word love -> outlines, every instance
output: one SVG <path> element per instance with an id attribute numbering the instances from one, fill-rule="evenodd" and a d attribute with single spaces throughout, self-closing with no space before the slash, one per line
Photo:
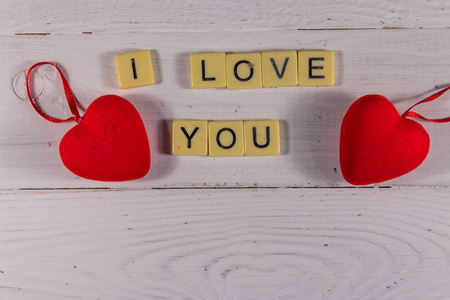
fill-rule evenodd
<path id="1" fill-rule="evenodd" d="M 272 52 L 250 53 L 227 53 L 222 52 L 212 53 L 198 53 L 190 55 L 191 75 L 191 87 L 194 89 L 215 88 L 240 89 L 247 89 L 267 87 L 302 86 L 330 86 L 334 85 L 334 51 L 274 51 Z"/>
<path id="2" fill-rule="evenodd" d="M 266 87 L 301 86 L 334 86 L 334 51 L 292 51 L 278 51 L 254 53 L 227 53 L 222 52 L 208 53 L 198 53 L 190 55 L 191 73 L 191 87 L 195 89 L 213 88 L 246 89 Z M 117 54 L 115 58 L 120 88 L 124 89 L 155 84 L 155 78 L 153 70 L 151 54 L 150 50 L 141 50 L 137 51 Z"/>
<path id="3" fill-rule="evenodd" d="M 207 155 L 216 157 L 223 156 L 257 156 L 280 155 L 280 145 L 279 120 L 230 121 L 183 120 L 173 120 L 172 148 L 172 155 L 196 155 L 205 156 Z"/>

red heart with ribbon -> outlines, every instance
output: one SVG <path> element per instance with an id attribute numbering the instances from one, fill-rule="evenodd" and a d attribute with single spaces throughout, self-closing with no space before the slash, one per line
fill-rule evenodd
<path id="1" fill-rule="evenodd" d="M 379 95 L 365 95 L 352 104 L 342 122 L 340 142 L 340 161 L 342 173 L 346 181 L 354 185 L 364 185 L 383 182 L 403 175 L 415 169 L 424 161 L 429 151 L 430 139 L 424 128 L 417 121 L 406 119 L 409 117 L 442 123 L 449 122 L 450 118 L 440 119 L 428 119 L 410 110 L 415 106 L 422 103 L 433 101 L 450 88 L 446 88 L 419 102 L 407 110 L 401 117 L 393 105 L 386 97 Z"/>
<path id="2" fill-rule="evenodd" d="M 59 147 L 60 155 L 64 165 L 75 174 L 83 178 L 101 181 L 124 181 L 138 179 L 146 175 L 150 168 L 150 148 L 145 127 L 139 114 L 133 105 L 124 98 L 114 95 L 108 95 L 97 98 L 87 109 L 83 117 L 79 114 L 74 97 L 63 74 L 54 64 L 47 62 L 41 62 L 31 67 L 27 75 L 27 92 L 31 103 L 38 113 L 46 119 L 52 122 L 57 123 L 68 121 L 75 121 L 79 124 L 69 130 L 62 139 Z M 29 79 L 32 69 L 43 64 L 50 64 L 57 69 L 61 77 L 66 97 L 73 116 L 65 120 L 57 119 L 47 115 L 39 108 L 31 96 L 29 85 Z"/>

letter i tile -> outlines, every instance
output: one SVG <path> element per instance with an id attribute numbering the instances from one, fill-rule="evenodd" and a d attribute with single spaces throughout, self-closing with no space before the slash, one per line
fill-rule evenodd
<path id="1" fill-rule="evenodd" d="M 141 50 L 139 51 L 117 54 L 115 58 L 119 83 L 120 88 L 124 89 L 127 88 L 131 88 L 140 86 L 151 85 L 155 83 L 151 55 L 150 50 Z"/>
<path id="2" fill-rule="evenodd" d="M 298 51 L 299 86 L 334 86 L 334 51 L 308 51 Z"/>

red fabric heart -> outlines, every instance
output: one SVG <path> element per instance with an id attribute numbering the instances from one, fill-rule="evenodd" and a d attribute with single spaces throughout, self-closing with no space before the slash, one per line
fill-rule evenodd
<path id="1" fill-rule="evenodd" d="M 346 181 L 354 185 L 364 185 L 377 183 L 392 179 L 410 172 L 422 163 L 428 154 L 430 143 L 429 136 L 423 127 L 415 121 L 401 117 L 392 103 L 382 95 L 367 95 L 358 99 L 349 109 L 342 122 L 340 142 L 340 162 L 343 175 Z"/>
<path id="2" fill-rule="evenodd" d="M 141 118 L 134 106 L 124 98 L 114 95 L 106 95 L 96 99 L 87 109 L 79 124 L 66 133 L 60 144 L 60 155 L 64 164 L 70 171 L 83 178 L 102 181 L 124 181 L 138 179 L 146 175 L 150 168 L 150 151 L 147 134 Z"/>

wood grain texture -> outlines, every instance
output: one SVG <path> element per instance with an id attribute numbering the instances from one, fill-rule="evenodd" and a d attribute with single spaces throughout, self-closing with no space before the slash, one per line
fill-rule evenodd
<path id="1" fill-rule="evenodd" d="M 3 192 L 0 196 L 0 283 L 0 299 L 259 299 L 446 299 L 450 294 L 447 284 L 450 279 L 450 256 L 448 188 L 399 188 L 395 189 L 268 189 L 228 190 L 187 190 L 83 191 Z"/>
<path id="2" fill-rule="evenodd" d="M 340 173 L 338 158 L 339 129 L 342 118 L 352 102 L 364 94 L 380 93 L 390 98 L 401 113 L 439 87 L 450 84 L 450 5 L 448 1 L 325 1 L 114 1 L 1 1 L 0 18 L 0 58 L 3 69 L 0 78 L 0 299 L 356 299 L 448 299 L 450 274 L 449 201 L 450 170 L 448 124 L 422 123 L 431 136 L 431 150 L 427 159 L 416 171 L 386 184 L 395 188 L 348 188 Z M 152 172 L 142 180 L 114 184 L 82 180 L 66 170 L 59 160 L 58 145 L 62 135 L 75 124 L 52 124 L 41 118 L 28 103 L 17 98 L 12 89 L 13 78 L 37 61 L 53 61 L 60 64 L 81 104 L 86 107 L 98 96 L 113 93 L 129 99 L 141 113 L 148 132 L 152 150 Z M 333 49 L 336 54 L 336 86 L 328 88 L 286 88 L 232 91 L 224 90 L 190 90 L 189 85 L 189 53 L 210 51 L 243 52 L 278 50 Z M 182 118 L 218 120 L 278 119 L 282 121 L 282 156 L 234 158 L 176 157 L 170 155 L 170 121 Z M 128 90 L 118 89 L 114 58 L 115 53 L 151 48 L 157 85 Z M 67 112 L 55 72 L 42 70 L 41 74 L 45 88 L 39 102 L 51 115 L 62 116 Z M 417 110 L 430 117 L 448 117 L 450 110 L 448 95 L 441 100 Z"/>
<path id="3" fill-rule="evenodd" d="M 134 32 L 231 32 L 318 29 L 393 28 L 448 28 L 450 24 L 450 3 L 444 0 L 434 1 L 412 0 L 391 1 L 387 0 L 341 1 L 315 0 L 299 1 L 274 1 L 270 0 L 256 1 L 242 1 L 238 0 L 226 1 L 197 0 L 191 1 L 172 0 L 168 1 L 113 1 L 60 1 L 56 0 L 46 1 L 44 5 L 40 2 L 10 0 L 2 2 L 4 9 L 0 10 L 0 32 L 10 34 L 27 34 L 99 32 L 113 33 Z"/>
<path id="4" fill-rule="evenodd" d="M 340 123 L 346 111 L 353 101 L 366 94 L 379 93 L 389 97 L 401 112 L 431 93 L 436 87 L 449 84 L 450 72 L 450 31 L 445 29 L 405 30 L 293 31 L 225 33 L 216 36 L 209 33 L 115 34 L 24 36 L 4 36 L 1 51 L 4 70 L 0 75 L 0 89 L 6 92 L 1 107 L 2 121 L 0 125 L 0 172 L 7 175 L 0 183 L 0 188 L 111 187 L 273 186 L 347 186 L 340 173 L 338 153 Z M 117 94 L 130 100 L 141 113 L 148 130 L 152 151 L 152 165 L 150 174 L 143 180 L 116 184 L 108 184 L 81 180 L 66 170 L 61 164 L 58 151 L 59 140 L 73 124 L 53 124 L 41 118 L 28 103 L 18 100 L 11 87 L 12 78 L 36 62 L 46 60 L 54 61 L 61 64 L 79 101 L 86 108 L 96 97 L 106 94 Z M 326 49 L 336 51 L 336 86 L 318 88 L 296 87 L 248 90 L 234 90 L 218 89 L 190 90 L 189 53 L 208 51 L 240 52 L 245 51 L 265 51 L 274 49 Z M 282 121 L 281 144 L 282 156 L 222 158 L 200 157 L 177 157 L 170 155 L 171 121 L 174 119 L 236 120 L 277 119 Z M 448 173 L 450 141 L 446 138 L 449 125 L 423 123 L 430 135 L 432 142 L 430 154 L 422 166 L 413 172 L 387 184 L 400 185 L 450 185 Z M 152 49 L 159 83 L 153 86 L 124 90 L 118 88 L 114 59 L 114 53 L 145 48 Z M 60 116 L 62 111 L 67 111 L 65 101 L 52 87 L 60 85 L 54 72 L 42 72 L 47 81 L 41 103 L 55 115 Z M 450 102 L 443 100 L 417 109 L 429 116 L 447 116 L 450 111 Z"/>

